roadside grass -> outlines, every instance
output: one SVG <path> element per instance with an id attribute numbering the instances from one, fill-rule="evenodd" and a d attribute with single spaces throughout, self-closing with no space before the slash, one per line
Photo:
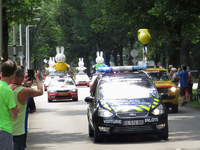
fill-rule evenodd
<path id="1" fill-rule="evenodd" d="M 193 106 L 200 107 L 200 101 L 199 101 L 195 99 L 195 94 L 194 96 L 195 92 L 195 89 L 193 89 L 192 93 L 193 91 L 193 98 L 191 102 L 188 102 L 188 104 Z M 179 102 L 182 102 L 182 99 L 180 95 L 179 96 L 178 98 Z"/>

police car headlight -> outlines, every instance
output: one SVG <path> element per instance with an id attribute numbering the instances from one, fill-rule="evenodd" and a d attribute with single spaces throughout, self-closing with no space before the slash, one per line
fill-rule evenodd
<path id="1" fill-rule="evenodd" d="M 76 92 L 78 90 L 76 89 L 71 89 L 71 92 Z"/>
<path id="2" fill-rule="evenodd" d="M 47 92 L 52 93 L 56 93 L 56 90 L 50 90 Z"/>
<path id="3" fill-rule="evenodd" d="M 164 108 L 162 104 L 161 104 L 151 112 L 155 115 L 159 115 L 164 113 Z"/>
<path id="4" fill-rule="evenodd" d="M 109 111 L 105 109 L 99 108 L 98 112 L 98 116 L 103 117 L 111 117 L 113 114 Z"/>
<path id="5" fill-rule="evenodd" d="M 169 89 L 173 92 L 177 91 L 176 90 L 176 87 L 172 87 Z"/>

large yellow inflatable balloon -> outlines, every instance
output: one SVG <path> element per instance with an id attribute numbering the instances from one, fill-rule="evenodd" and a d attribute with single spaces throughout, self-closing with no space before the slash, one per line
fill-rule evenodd
<path id="1" fill-rule="evenodd" d="M 148 29 L 142 29 L 138 30 L 138 38 L 141 42 L 143 44 L 147 44 L 151 41 L 150 40 L 151 37 Z"/>

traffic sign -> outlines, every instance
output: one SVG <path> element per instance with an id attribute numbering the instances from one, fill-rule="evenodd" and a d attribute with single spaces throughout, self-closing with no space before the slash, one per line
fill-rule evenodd
<path id="1" fill-rule="evenodd" d="M 133 50 L 132 49 L 130 53 L 132 57 L 137 57 L 138 55 L 138 51 L 134 49 Z"/>

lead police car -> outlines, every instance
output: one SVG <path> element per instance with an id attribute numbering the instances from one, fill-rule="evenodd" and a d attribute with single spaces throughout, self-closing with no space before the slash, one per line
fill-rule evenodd
<path id="1" fill-rule="evenodd" d="M 164 94 L 159 96 L 157 89 L 155 85 L 152 80 L 148 77 L 146 73 L 142 71 L 132 71 L 135 70 L 139 70 L 138 66 L 121 66 L 119 67 L 113 67 L 99 68 L 98 71 L 106 70 L 106 73 L 99 75 L 93 84 L 91 90 L 92 95 L 85 98 L 85 102 L 89 104 L 87 111 L 88 123 L 89 136 L 92 137 L 94 136 L 94 142 L 99 142 L 103 141 L 104 137 L 109 136 L 119 135 L 126 134 L 132 135 L 141 134 L 156 134 L 161 139 L 168 139 L 168 119 L 167 110 L 163 103 L 161 99 L 168 95 Z M 145 68 L 147 66 L 142 66 L 141 69 Z"/>

